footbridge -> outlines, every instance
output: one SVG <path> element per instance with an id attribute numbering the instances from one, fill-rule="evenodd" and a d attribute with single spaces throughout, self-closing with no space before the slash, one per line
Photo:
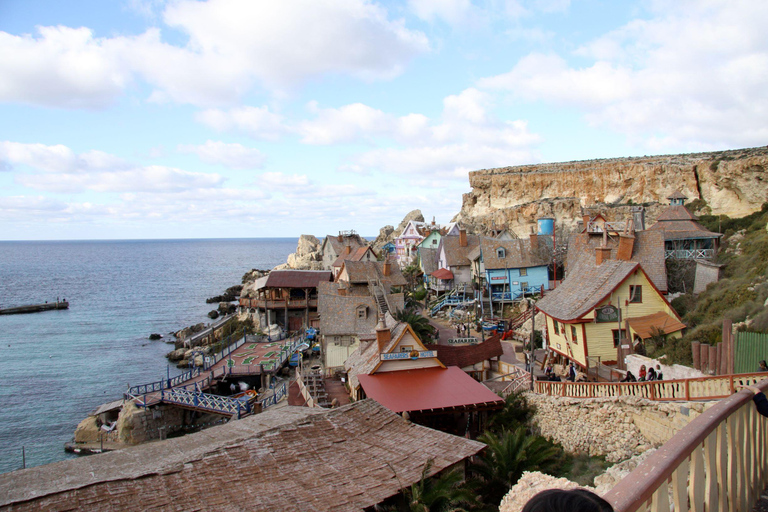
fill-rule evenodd
<path id="1" fill-rule="evenodd" d="M 238 418 L 257 412 L 257 407 L 246 400 L 210 393 L 218 383 L 226 379 L 250 376 L 273 376 L 282 368 L 297 348 L 306 341 L 302 335 L 278 340 L 266 339 L 259 337 L 245 336 L 226 347 L 217 354 L 205 357 L 203 366 L 192 369 L 178 376 L 132 387 L 123 395 L 125 399 L 132 400 L 139 406 L 144 408 L 160 404 L 169 404 L 193 410 Z M 261 410 L 277 403 L 287 392 L 287 387 L 283 384 L 268 392 L 266 397 L 259 402 Z"/>

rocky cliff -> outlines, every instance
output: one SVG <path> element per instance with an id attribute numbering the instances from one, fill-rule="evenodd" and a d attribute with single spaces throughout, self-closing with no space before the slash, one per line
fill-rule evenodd
<path id="1" fill-rule="evenodd" d="M 581 207 L 615 208 L 612 221 L 627 217 L 629 204 L 648 204 L 648 224 L 652 223 L 671 193 L 679 189 L 692 200 L 702 199 L 711 213 L 739 217 L 756 211 L 768 197 L 768 147 L 705 153 L 582 161 L 520 166 L 481 170 L 470 173 L 471 193 L 464 194 L 462 209 L 455 219 L 474 231 L 483 232 L 493 224 L 498 228 L 508 228 L 523 236 L 533 226 L 537 217 L 555 217 L 560 226 L 573 227 L 581 217 Z"/>

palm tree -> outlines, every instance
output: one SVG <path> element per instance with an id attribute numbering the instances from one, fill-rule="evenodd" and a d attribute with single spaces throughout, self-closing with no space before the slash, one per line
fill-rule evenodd
<path id="1" fill-rule="evenodd" d="M 465 485 L 464 479 L 461 470 L 457 469 L 447 472 L 436 478 L 429 478 L 430 471 L 433 465 L 433 459 L 429 459 L 423 468 L 420 481 L 403 491 L 404 496 L 407 502 L 407 509 L 411 512 L 463 512 L 479 503 L 475 492 Z"/>
<path id="2" fill-rule="evenodd" d="M 511 487 L 515 485 L 524 471 L 535 471 L 550 472 L 556 469 L 562 461 L 563 451 L 541 436 L 528 435 L 525 426 L 519 426 L 512 431 L 503 429 L 498 436 L 487 431 L 477 438 L 488 446 L 471 467 L 472 472 L 483 481 L 481 489 L 484 502 L 488 504 L 498 504 Z"/>
<path id="3" fill-rule="evenodd" d="M 520 426 L 527 426 L 536 410 L 535 406 L 529 403 L 523 391 L 517 391 L 508 395 L 505 399 L 505 403 L 504 407 L 490 418 L 487 429 L 490 433 L 499 434 L 505 429 L 509 430 L 513 430 Z"/>
<path id="4" fill-rule="evenodd" d="M 394 315 L 395 319 L 409 324 L 419 338 L 425 343 L 429 343 L 436 329 L 430 324 L 428 319 L 412 309 L 406 309 L 404 310 L 397 310 Z"/>

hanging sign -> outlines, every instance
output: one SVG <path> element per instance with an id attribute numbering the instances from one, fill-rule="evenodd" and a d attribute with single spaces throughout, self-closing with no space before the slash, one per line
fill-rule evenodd
<path id="1" fill-rule="evenodd" d="M 437 351 L 413 351 L 411 352 L 404 352 L 382 353 L 381 358 L 382 361 L 391 360 L 399 360 L 412 359 L 429 358 L 437 357 Z M 416 357 L 414 358 L 412 352 L 416 352 Z"/>
<path id="2" fill-rule="evenodd" d="M 596 317 L 595 321 L 598 323 L 614 322 L 618 322 L 618 308 L 611 305 L 607 305 L 596 309 Z"/>

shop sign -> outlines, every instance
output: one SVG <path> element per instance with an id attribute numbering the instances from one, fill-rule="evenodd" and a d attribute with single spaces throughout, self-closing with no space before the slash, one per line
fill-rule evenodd
<path id="1" fill-rule="evenodd" d="M 396 360 L 418 359 L 425 358 L 432 358 L 437 357 L 437 352 L 433 350 L 431 351 L 395 352 L 389 353 L 385 353 L 381 354 L 381 361 Z"/>
<path id="2" fill-rule="evenodd" d="M 596 309 L 596 322 L 599 323 L 613 322 L 617 322 L 619 318 L 618 315 L 618 308 L 611 305 L 607 305 Z"/>

